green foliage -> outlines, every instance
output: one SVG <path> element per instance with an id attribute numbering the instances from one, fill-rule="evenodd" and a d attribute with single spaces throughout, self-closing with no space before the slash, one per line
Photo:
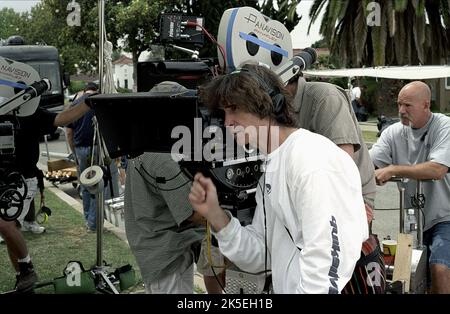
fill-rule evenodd
<path id="1" fill-rule="evenodd" d="M 347 89 L 348 87 L 348 79 L 344 77 L 333 77 L 335 78 L 331 78 L 329 82 L 332 84 L 334 84 L 343 88 L 343 89 Z"/>
<path id="2" fill-rule="evenodd" d="M 323 38 L 315 42 L 310 46 L 313 48 L 328 48 L 328 45 L 325 39 L 326 38 Z"/>
<path id="3" fill-rule="evenodd" d="M 120 87 L 118 89 L 117 87 L 117 92 L 120 93 L 130 93 L 133 92 L 129 89 L 124 88 Z"/>
<path id="4" fill-rule="evenodd" d="M 292 1 L 288 0 L 277 0 L 275 5 L 279 8 L 277 10 L 274 5 L 273 0 L 265 0 L 260 7 L 263 14 L 271 18 L 280 22 L 285 25 L 288 31 L 292 31 L 301 19 L 302 17 L 297 15 L 296 9 L 301 0 Z"/>
<path id="5" fill-rule="evenodd" d="M 82 81 L 75 81 L 71 80 L 69 88 L 69 92 L 72 94 L 76 93 L 80 91 L 84 90 L 86 83 Z"/>
<path id="6" fill-rule="evenodd" d="M 141 52 L 147 49 L 154 38 L 157 30 L 155 26 L 159 14 L 164 5 L 164 1 L 156 1 L 134 0 L 132 1 L 123 1 L 119 2 L 114 6 L 110 7 L 111 11 L 107 14 L 114 16 L 115 22 L 113 30 L 118 37 L 123 37 L 126 50 L 132 52 L 134 58 L 138 57 Z"/>
<path id="7" fill-rule="evenodd" d="M 449 4 L 447 0 L 377 0 L 378 7 L 367 6 L 376 2 L 366 0 L 362 1 L 354 1 L 348 0 L 336 1 L 314 0 L 310 13 L 310 28 L 324 10 L 324 16 L 321 25 L 320 32 L 327 41 L 332 55 L 337 57 L 341 66 L 351 67 L 393 65 L 440 64 L 446 60 L 450 47 L 450 42 L 447 35 L 450 24 L 449 11 Z M 379 25 L 369 26 L 368 22 L 380 21 Z M 378 19 L 373 19 L 376 15 Z"/>
<path id="8" fill-rule="evenodd" d="M 9 8 L 3 8 L 0 12 L 0 39 L 6 40 L 9 36 L 16 35 L 20 35 L 23 24 L 23 20 L 19 13 L 16 13 L 13 9 Z"/>

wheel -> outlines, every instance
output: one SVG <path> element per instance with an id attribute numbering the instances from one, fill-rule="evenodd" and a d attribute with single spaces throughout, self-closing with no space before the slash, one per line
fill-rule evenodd
<path id="1" fill-rule="evenodd" d="M 23 208 L 24 199 L 20 193 L 16 190 L 12 189 L 7 189 L 9 190 L 4 191 L 0 197 L 0 204 L 2 204 L 0 208 L 0 215 L 3 220 L 8 221 L 12 221 L 18 218 L 22 212 Z"/>

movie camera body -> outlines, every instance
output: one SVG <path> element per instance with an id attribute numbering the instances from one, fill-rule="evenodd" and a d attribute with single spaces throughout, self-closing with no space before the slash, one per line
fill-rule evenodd
<path id="1" fill-rule="evenodd" d="M 20 129 L 20 123 L 18 123 L 18 117 L 25 117 L 33 114 L 39 105 L 40 95 L 51 88 L 50 80 L 45 79 L 41 80 L 39 75 L 36 70 L 29 65 L 5 58 L 0 57 L 0 218 L 9 221 L 15 220 L 22 212 L 24 200 L 27 194 L 27 186 L 24 177 L 16 171 L 16 137 L 17 133 Z"/>

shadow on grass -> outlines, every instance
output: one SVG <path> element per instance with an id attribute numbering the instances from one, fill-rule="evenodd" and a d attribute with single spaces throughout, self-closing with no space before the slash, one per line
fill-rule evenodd
<path id="1" fill-rule="evenodd" d="M 85 269 L 89 269 L 96 264 L 96 233 L 87 233 L 82 215 L 57 197 L 52 192 L 46 191 L 46 206 L 52 209 L 52 214 L 44 225 L 47 232 L 38 235 L 28 232 L 24 233 L 28 248 L 31 257 L 40 282 L 52 280 L 63 275 L 63 271 L 68 262 L 74 260 L 81 261 Z M 128 264 L 132 265 L 136 273 L 136 286 L 130 289 L 131 291 L 142 290 L 141 277 L 133 255 L 127 244 L 110 232 L 105 230 L 103 234 L 103 258 L 105 262 L 115 268 Z M 0 246 L 0 293 L 11 290 L 15 282 L 15 272 L 11 266 L 6 247 L 3 242 Z M 54 293 L 52 286 L 36 289 L 36 293 Z M 40 200 L 36 199 L 36 205 Z"/>

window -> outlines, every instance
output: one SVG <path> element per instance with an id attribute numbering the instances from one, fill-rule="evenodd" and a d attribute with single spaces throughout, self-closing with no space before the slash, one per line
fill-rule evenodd
<path id="1" fill-rule="evenodd" d="M 450 90 L 450 77 L 446 77 L 445 80 L 445 88 L 446 90 Z"/>
<path id="2" fill-rule="evenodd" d="M 51 82 L 51 90 L 44 93 L 45 94 L 55 94 L 52 92 L 62 93 L 60 72 L 59 69 L 59 64 L 55 61 L 31 61 L 27 63 L 35 69 L 39 74 L 41 78 L 48 78 Z"/>
<path id="3" fill-rule="evenodd" d="M 128 88 L 128 81 L 126 78 L 124 81 L 124 86 L 127 90 Z"/>

